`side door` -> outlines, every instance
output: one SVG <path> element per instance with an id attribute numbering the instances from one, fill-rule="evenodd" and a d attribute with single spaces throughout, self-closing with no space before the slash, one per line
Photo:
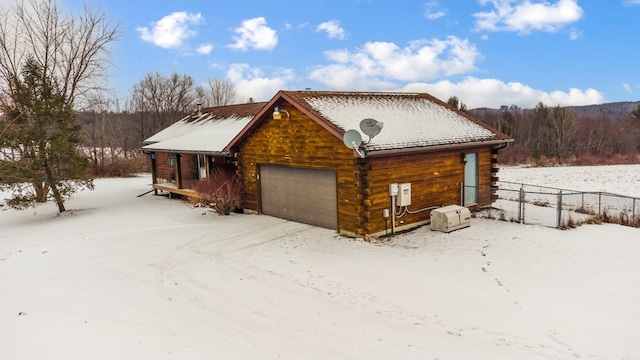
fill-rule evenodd
<path id="1" fill-rule="evenodd" d="M 464 159 L 464 196 L 463 202 L 465 206 L 476 205 L 478 202 L 478 153 L 466 153 Z"/>

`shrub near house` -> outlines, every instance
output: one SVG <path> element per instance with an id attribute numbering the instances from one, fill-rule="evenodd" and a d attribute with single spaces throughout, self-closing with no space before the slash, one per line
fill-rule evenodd
<path id="1" fill-rule="evenodd" d="M 218 168 L 213 170 L 208 178 L 197 181 L 194 185 L 194 189 L 197 194 L 192 198 L 194 202 L 198 202 L 214 209 L 218 215 L 228 215 L 232 212 L 240 207 L 242 203 L 241 199 L 242 189 L 242 184 L 240 179 L 233 170 L 230 170 Z"/>

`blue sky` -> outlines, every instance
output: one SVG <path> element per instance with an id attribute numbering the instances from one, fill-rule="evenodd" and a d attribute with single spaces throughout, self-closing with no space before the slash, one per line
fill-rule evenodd
<path id="1" fill-rule="evenodd" d="M 294 90 L 308 88 L 320 90 L 427 92 L 443 100 L 455 94 L 471 108 L 514 104 L 526 108 L 542 101 L 548 105 L 579 105 L 640 100 L 640 0 L 471 0 L 467 1 L 353 0 L 208 1 L 204 0 L 163 1 L 123 0 L 89 1 L 89 7 L 103 9 L 113 20 L 121 23 L 124 37 L 112 46 L 114 66 L 110 83 L 118 97 L 125 98 L 134 84 L 150 72 L 189 74 L 200 83 L 216 78 L 234 82 L 241 100 L 267 101 L 280 89 Z M 80 13 L 84 2 L 76 0 L 58 0 L 63 10 Z"/>

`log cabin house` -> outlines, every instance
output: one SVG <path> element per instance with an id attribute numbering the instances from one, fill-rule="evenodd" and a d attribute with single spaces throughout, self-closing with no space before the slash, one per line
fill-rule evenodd
<path id="1" fill-rule="evenodd" d="M 142 149 L 151 158 L 152 185 L 156 194 L 160 191 L 176 195 L 188 195 L 193 192 L 192 186 L 195 181 L 206 178 L 214 167 L 222 167 L 233 168 L 233 163 L 230 158 L 230 154 L 224 150 L 228 144 L 250 121 L 264 106 L 264 102 L 202 108 L 192 114 L 187 116 L 145 140 Z"/>
<path id="2" fill-rule="evenodd" d="M 270 215 L 332 229 L 349 236 L 378 236 L 389 232 L 391 225 L 399 231 L 429 223 L 430 209 L 455 204 L 473 208 L 489 206 L 493 201 L 498 179 L 498 151 L 512 141 L 508 136 L 491 128 L 430 95 L 422 93 L 388 93 L 279 91 L 220 152 L 233 157 L 244 182 L 244 211 Z M 391 184 L 409 184 L 409 205 L 394 206 L 395 198 L 390 196 Z M 359 126 L 363 119 L 374 119 L 383 124 L 380 133 L 370 139 Z M 349 129 L 357 130 L 364 141 L 356 150 L 346 147 L 343 137 Z M 407 204 L 407 195 L 401 204 Z"/>

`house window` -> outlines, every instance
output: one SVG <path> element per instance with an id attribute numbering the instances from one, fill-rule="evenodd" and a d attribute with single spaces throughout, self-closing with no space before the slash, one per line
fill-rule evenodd
<path id="1" fill-rule="evenodd" d="M 464 166 L 464 171 L 463 202 L 464 206 L 475 205 L 478 203 L 478 153 L 466 153 L 463 158 Z"/>
<path id="2" fill-rule="evenodd" d="M 176 164 L 176 158 L 175 154 L 169 154 L 168 157 L 168 165 L 171 166 L 175 166 Z"/>
<path id="3" fill-rule="evenodd" d="M 203 179 L 207 177 L 207 155 L 202 154 L 198 154 L 197 157 L 198 169 L 199 179 Z"/>

